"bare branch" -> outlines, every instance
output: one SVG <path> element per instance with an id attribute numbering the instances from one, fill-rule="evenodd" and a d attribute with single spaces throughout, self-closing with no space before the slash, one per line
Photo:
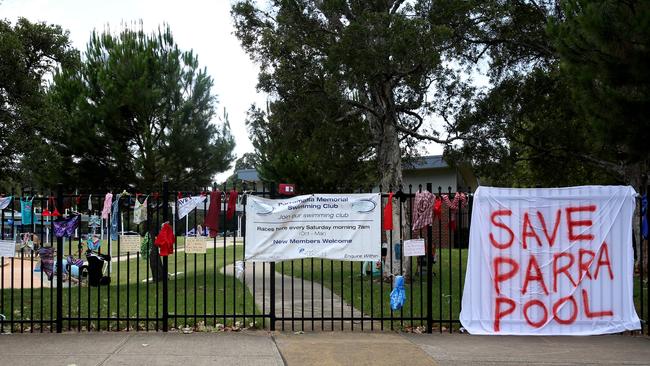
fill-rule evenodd
<path id="1" fill-rule="evenodd" d="M 364 110 L 371 113 L 372 114 L 376 117 L 380 118 L 380 113 L 373 108 L 369 106 L 359 102 L 350 99 L 346 99 L 345 102 L 353 106 Z"/>
<path id="2" fill-rule="evenodd" d="M 396 126 L 398 131 L 409 135 L 418 139 L 431 141 L 442 144 L 448 144 L 454 141 L 464 139 L 458 135 L 444 139 L 439 138 L 434 136 L 424 135 L 412 130 L 411 130 L 399 125 Z"/>

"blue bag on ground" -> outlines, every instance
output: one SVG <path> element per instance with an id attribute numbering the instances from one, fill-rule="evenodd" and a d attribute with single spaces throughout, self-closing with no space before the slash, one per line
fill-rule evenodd
<path id="1" fill-rule="evenodd" d="M 390 295 L 390 303 L 392 311 L 400 310 L 403 306 L 406 299 L 406 295 L 404 285 L 404 276 L 395 276 L 394 287 Z"/>

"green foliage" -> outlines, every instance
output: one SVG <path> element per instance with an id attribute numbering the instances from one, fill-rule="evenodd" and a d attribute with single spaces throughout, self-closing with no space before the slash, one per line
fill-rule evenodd
<path id="1" fill-rule="evenodd" d="M 128 185 L 136 185 L 141 189 L 158 187 L 165 174 L 177 186 L 207 186 L 215 173 L 228 169 L 233 158 L 234 141 L 225 114 L 219 125 L 212 123 L 216 98 L 211 94 L 212 80 L 204 69 L 199 68 L 198 59 L 192 52 L 181 51 L 174 41 L 169 27 L 165 26 L 152 34 L 145 34 L 143 30 L 125 28 L 118 34 L 93 32 L 79 69 L 65 68 L 55 76 L 51 97 L 61 109 L 60 130 L 57 140 L 57 148 L 62 160 L 59 170 L 67 173 L 61 178 L 69 184 L 84 187 L 113 187 L 121 189 Z"/>
<path id="2" fill-rule="evenodd" d="M 248 124 L 254 146 L 259 155 L 260 163 L 258 170 L 264 181 L 279 183 L 296 183 L 298 191 L 303 193 L 349 191 L 363 187 L 368 187 L 373 182 L 372 175 L 373 169 L 369 162 L 368 132 L 357 117 L 339 118 L 342 114 L 337 108 L 340 104 L 327 100 L 325 94 L 320 94 L 321 102 L 311 98 L 318 98 L 314 94 L 308 98 L 302 97 L 300 101 L 288 98 L 270 105 L 270 114 L 257 109 L 252 109 L 249 115 Z M 301 102 L 303 108 L 292 108 Z M 315 103 L 309 106 L 304 103 Z"/>
<path id="3" fill-rule="evenodd" d="M 622 1 L 568 0 L 563 2 L 563 17 L 552 21 L 550 32 L 560 56 L 562 69 L 572 83 L 572 90 L 575 102 L 596 134 L 600 137 L 600 146 L 611 154 L 611 158 L 625 165 L 643 164 L 642 172 L 647 171 L 650 156 L 647 142 L 650 138 L 650 71 L 648 67 L 650 60 L 650 3 L 642 0 Z M 627 175 L 640 173 L 636 171 L 622 173 Z"/>
<path id="4" fill-rule="evenodd" d="M 4 189 L 12 181 L 19 181 L 25 185 L 35 181 L 27 169 L 34 160 L 50 153 L 47 137 L 52 126 L 48 117 L 53 108 L 45 94 L 48 86 L 46 80 L 59 66 L 74 67 L 78 62 L 78 52 L 71 47 L 67 32 L 63 31 L 59 26 L 31 22 L 21 17 L 14 25 L 5 20 L 0 20 L 0 173 Z"/>
<path id="5" fill-rule="evenodd" d="M 443 65 L 441 54 L 449 48 L 452 32 L 445 18 L 437 16 L 437 6 L 427 1 L 388 1 L 376 2 L 302 0 L 298 1 L 275 0 L 262 4 L 248 0 L 242 0 L 233 5 L 236 33 L 244 48 L 262 67 L 258 87 L 273 96 L 267 111 L 253 110 L 249 122 L 251 134 L 261 159 L 263 176 L 267 179 L 294 181 L 302 189 L 334 189 L 338 186 L 355 186 L 366 184 L 368 177 L 366 165 L 372 161 L 374 177 L 379 177 L 385 186 L 401 184 L 401 148 L 413 147 L 414 140 L 449 141 L 435 131 L 426 131 L 425 120 L 451 105 L 463 102 L 450 96 L 463 88 L 455 74 Z M 438 86 L 434 99 L 427 97 L 432 85 Z M 443 131 L 452 134 L 453 125 Z M 447 106 L 438 105 L 443 99 Z M 359 169 L 358 176 L 351 175 Z"/>
<path id="6" fill-rule="evenodd" d="M 446 152 L 452 160 L 472 161 L 485 183 L 502 185 L 545 186 L 608 183 L 636 183 L 643 172 L 638 165 L 647 160 L 648 149 L 641 144 L 647 129 L 641 116 L 648 111 L 648 73 L 643 66 L 647 56 L 648 22 L 648 6 L 636 1 L 626 3 L 609 1 L 563 1 L 561 8 L 556 1 L 524 1 L 520 2 L 478 2 L 469 6 L 467 20 L 457 37 L 464 44 L 459 55 L 467 66 L 487 66 L 491 85 L 476 96 L 473 106 L 457 115 L 459 132 L 465 137 L 461 146 L 448 146 Z M 625 75 L 615 82 L 615 75 Z M 633 98 L 636 104 L 628 103 Z"/>

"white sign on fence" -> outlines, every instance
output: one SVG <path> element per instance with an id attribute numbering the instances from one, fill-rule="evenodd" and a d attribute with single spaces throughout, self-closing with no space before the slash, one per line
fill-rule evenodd
<path id="1" fill-rule="evenodd" d="M 206 243 L 205 237 L 201 236 L 185 236 L 185 253 L 192 254 L 204 254 L 207 252 Z"/>
<path id="2" fill-rule="evenodd" d="M 425 246 L 424 239 L 412 239 L 404 241 L 404 256 L 425 256 Z"/>
<path id="3" fill-rule="evenodd" d="M 15 256 L 16 248 L 16 244 L 14 241 L 10 240 L 0 240 L 0 257 L 13 257 Z"/>
<path id="4" fill-rule="evenodd" d="M 543 189 L 515 189 L 480 187 L 474 195 L 467 269 L 460 318 L 463 327 L 472 334 L 535 335 L 591 335 L 622 332 L 641 328 L 633 303 L 633 268 L 632 223 L 636 194 L 633 188 L 618 186 L 585 186 L 578 187 Z"/>
<path id="5" fill-rule="evenodd" d="M 141 247 L 141 237 L 138 235 L 120 235 L 120 251 L 125 252 L 136 253 L 140 251 Z"/>
<path id="6" fill-rule="evenodd" d="M 380 194 L 317 194 L 297 196 L 293 198 L 274 200 L 251 196 L 247 197 L 246 210 L 246 238 L 245 261 L 278 261 L 303 258 L 320 258 L 357 261 L 375 261 L 380 259 L 381 249 L 380 232 Z"/>

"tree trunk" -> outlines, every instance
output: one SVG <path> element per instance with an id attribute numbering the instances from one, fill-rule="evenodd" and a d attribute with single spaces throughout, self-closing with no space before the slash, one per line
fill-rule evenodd
<path id="1" fill-rule="evenodd" d="M 392 88 L 389 83 L 383 83 L 373 95 L 373 100 L 376 110 L 381 111 L 382 115 L 379 119 L 376 138 L 378 142 L 377 151 L 377 160 L 381 186 L 383 192 L 400 190 L 402 183 L 402 174 L 401 151 L 399 141 L 399 135 L 396 127 L 397 119 L 392 93 Z M 406 234 L 400 226 L 400 222 L 406 224 L 404 215 L 407 209 L 400 210 L 401 201 L 393 200 L 393 220 L 394 230 L 385 232 L 387 240 L 386 245 L 388 249 L 383 269 L 383 275 L 388 278 L 399 274 L 410 277 L 411 262 L 409 257 L 395 256 L 397 247 L 403 254 L 403 240 Z M 400 211 L 403 213 L 400 221 Z"/>

